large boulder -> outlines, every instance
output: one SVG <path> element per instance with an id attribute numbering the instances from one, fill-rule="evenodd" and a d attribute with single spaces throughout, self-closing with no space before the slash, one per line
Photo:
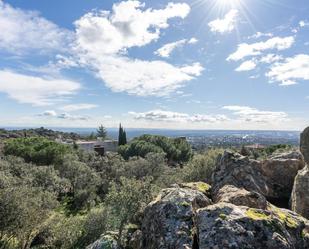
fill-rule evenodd
<path id="1" fill-rule="evenodd" d="M 142 248 L 153 249 L 171 249 L 169 248 L 185 249 L 194 248 L 193 245 L 197 242 L 193 216 L 196 210 L 211 204 L 211 200 L 202 192 L 191 188 L 181 188 L 175 186 L 175 187 L 162 190 L 156 200 L 151 203 L 146 207 L 142 224 Z"/>
<path id="2" fill-rule="evenodd" d="M 306 163 L 309 164 L 309 127 L 308 127 L 301 133 L 300 140 L 300 149 L 304 157 Z"/>
<path id="3" fill-rule="evenodd" d="M 237 248 L 256 249 L 268 248 L 273 249 L 305 249 L 309 248 L 309 221 L 292 211 L 278 208 L 267 202 L 260 194 L 237 188 L 231 185 L 227 185 L 221 188 L 218 192 L 217 198 L 218 203 L 214 204 L 200 191 L 195 189 L 198 184 L 183 184 L 184 187 L 175 186 L 167 189 L 163 189 L 157 198 L 147 206 L 144 212 L 144 219 L 142 223 L 142 230 L 137 233 L 137 238 L 130 248 L 139 249 L 214 249 Z M 259 206 L 261 208 L 251 208 Z"/>
<path id="4" fill-rule="evenodd" d="M 141 249 L 142 247 L 142 234 L 141 230 L 136 230 L 131 236 L 127 243 L 129 248 L 132 249 Z"/>
<path id="5" fill-rule="evenodd" d="M 119 249 L 121 248 L 117 245 L 117 241 L 115 235 L 116 234 L 110 233 L 112 234 L 106 234 L 101 236 L 101 238 L 96 241 L 85 248 L 88 249 Z"/>
<path id="6" fill-rule="evenodd" d="M 266 198 L 262 195 L 256 192 L 250 192 L 246 190 L 243 188 L 238 188 L 234 186 L 230 185 L 226 185 L 220 189 L 215 197 L 214 201 L 215 203 L 222 202 L 230 203 L 239 206 L 245 206 L 253 208 L 266 209 L 267 207 L 267 202 Z"/>
<path id="7" fill-rule="evenodd" d="M 225 151 L 222 157 L 218 158 L 216 166 L 212 178 L 213 185 L 212 186 L 212 193 L 214 197 L 215 197 L 220 189 L 226 185 L 230 185 L 234 186 L 238 188 L 243 188 L 249 191 L 253 191 L 261 193 L 266 193 L 268 190 L 264 177 L 261 171 L 261 167 L 260 162 L 254 160 L 250 160 L 248 157 L 240 155 L 241 154 Z"/>
<path id="8" fill-rule="evenodd" d="M 303 164 L 304 162 L 304 158 L 301 152 L 300 154 L 300 151 L 291 151 L 291 152 L 276 154 L 271 157 L 271 159 L 293 159 L 301 161 Z"/>
<path id="9" fill-rule="evenodd" d="M 267 160 L 261 161 L 252 160 L 239 154 L 226 151 L 223 156 L 219 158 L 213 175 L 212 193 L 215 198 L 221 188 L 227 185 L 232 185 L 238 188 L 243 188 L 248 191 L 260 193 L 272 202 L 280 206 L 287 207 L 288 205 L 288 201 L 292 192 L 294 179 L 298 171 L 304 167 L 304 162 L 302 157 L 299 152 L 294 152 L 287 154 L 283 154 Z"/>
<path id="10" fill-rule="evenodd" d="M 296 212 L 309 219 L 309 171 L 308 164 L 303 170 L 299 171 L 295 179 L 294 186 L 291 198 L 291 209 Z"/>
<path id="11" fill-rule="evenodd" d="M 285 153 L 274 157 L 264 161 L 260 163 L 262 173 L 265 179 L 268 189 L 267 193 L 265 193 L 267 197 L 274 198 L 283 198 L 289 199 L 292 191 L 295 177 L 297 175 L 298 171 L 304 168 L 305 164 L 303 157 L 301 153 L 294 151 L 296 152 Z"/>
<path id="12" fill-rule="evenodd" d="M 306 220 L 294 213 L 287 210 L 274 208 L 270 211 L 251 208 L 243 206 L 238 206 L 231 204 L 222 202 L 217 204 L 208 206 L 197 211 L 196 223 L 198 232 L 199 248 L 204 249 L 212 249 L 231 248 L 236 249 L 240 248 L 253 249 L 260 249 L 264 248 L 273 249 L 302 249 L 309 248 L 309 242 L 308 225 Z"/>

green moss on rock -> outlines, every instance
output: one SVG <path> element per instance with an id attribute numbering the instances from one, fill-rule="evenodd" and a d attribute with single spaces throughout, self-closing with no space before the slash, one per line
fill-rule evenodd
<path id="1" fill-rule="evenodd" d="M 271 218 L 270 214 L 266 214 L 265 211 L 257 209 L 251 208 L 249 208 L 246 212 L 247 217 L 248 217 L 254 220 L 267 220 L 271 219 Z"/>
<path id="2" fill-rule="evenodd" d="M 294 218 L 287 212 L 285 212 L 278 208 L 272 205 L 271 210 L 277 218 L 289 228 L 295 229 L 296 228 L 299 226 L 299 221 Z"/>
<path id="3" fill-rule="evenodd" d="M 192 205 L 188 202 L 184 201 L 178 204 L 181 206 L 187 207 Z"/>
<path id="4" fill-rule="evenodd" d="M 208 194 L 210 192 L 211 186 L 209 184 L 202 182 L 192 182 L 190 183 L 185 183 L 181 184 L 181 187 L 189 188 L 195 190 L 199 191 L 205 194 Z"/>
<path id="5" fill-rule="evenodd" d="M 222 220 L 226 220 L 227 219 L 227 215 L 223 213 L 219 214 L 219 216 Z"/>

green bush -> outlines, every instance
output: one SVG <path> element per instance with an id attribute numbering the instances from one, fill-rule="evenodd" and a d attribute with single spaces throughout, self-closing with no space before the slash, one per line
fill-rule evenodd
<path id="1" fill-rule="evenodd" d="M 142 181 L 139 180 L 129 179 L 122 177 L 120 183 L 121 184 L 113 183 L 108 194 L 106 198 L 105 203 L 110 211 L 110 220 L 112 223 L 112 228 L 118 230 L 118 244 L 121 245 L 122 235 L 123 231 L 125 227 L 136 215 L 142 209 L 151 201 L 152 197 L 152 190 L 151 179 L 146 179 Z"/>
<path id="2" fill-rule="evenodd" d="M 17 240 L 18 242 L 19 248 L 30 248 L 33 239 L 41 229 L 42 225 L 46 221 L 47 221 L 53 209 L 57 206 L 57 202 L 55 196 L 49 192 L 45 192 L 37 188 L 22 186 L 20 187 L 8 188 L 0 190 L 0 241 L 4 241 L 8 243 L 13 240 Z"/>
<path id="3" fill-rule="evenodd" d="M 6 142 L 4 146 L 4 155 L 11 155 L 24 158 L 25 162 L 32 162 L 38 165 L 48 165 L 55 164 L 60 162 L 64 155 L 71 152 L 71 148 L 69 146 L 57 143 L 57 142 L 45 138 L 39 137 L 32 137 L 28 138 L 21 138 L 11 139 Z"/>
<path id="4" fill-rule="evenodd" d="M 108 225 L 107 213 L 103 207 L 99 207 L 90 210 L 86 215 L 65 216 L 64 214 L 58 213 L 54 213 L 52 217 L 45 223 L 39 234 L 34 238 L 33 243 L 36 247 L 34 248 L 45 248 L 74 249 L 83 249 L 90 244 L 96 240 L 100 238 L 101 234 L 105 233 L 107 229 Z"/>
<path id="5" fill-rule="evenodd" d="M 181 172 L 181 177 L 183 181 L 190 182 L 195 182 L 202 181 L 211 184 L 211 177 L 216 165 L 216 162 L 219 155 L 223 153 L 223 150 L 219 149 L 211 149 L 204 153 L 200 154 L 195 154 L 193 158 L 185 165 L 184 166 Z"/>
<path id="6" fill-rule="evenodd" d="M 144 157 L 149 153 L 165 153 L 167 159 L 170 164 L 177 163 L 183 163 L 188 161 L 192 156 L 192 150 L 190 144 L 186 140 L 179 138 L 170 138 L 162 136 L 148 135 L 144 135 L 134 139 L 131 143 L 119 147 L 119 154 L 123 156 L 127 161 L 131 157 L 137 156 Z"/>

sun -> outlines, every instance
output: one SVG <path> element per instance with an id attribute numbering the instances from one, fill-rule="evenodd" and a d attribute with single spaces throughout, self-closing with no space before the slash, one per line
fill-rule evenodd
<path id="1" fill-rule="evenodd" d="M 193 0 L 192 3 L 192 5 L 202 9 L 206 9 L 218 12 L 232 8 L 238 9 L 238 10 L 249 7 L 247 6 L 251 0 Z M 258 1 L 262 1 L 263 0 L 258 0 Z M 267 0 L 270 1 L 274 1 L 272 0 Z"/>
<path id="2" fill-rule="evenodd" d="M 242 4 L 243 0 L 216 0 L 217 2 L 217 4 L 226 6 L 230 6 L 234 7 L 238 6 Z"/>

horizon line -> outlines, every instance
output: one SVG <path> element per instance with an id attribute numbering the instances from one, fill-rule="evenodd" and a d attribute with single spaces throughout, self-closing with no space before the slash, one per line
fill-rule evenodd
<path id="1" fill-rule="evenodd" d="M 179 129 L 167 128 L 152 128 L 136 127 L 138 128 L 132 127 L 128 127 L 130 128 L 124 128 L 127 129 L 148 130 L 157 130 L 178 131 L 275 131 L 296 132 L 302 132 L 301 130 L 297 130 L 275 129 L 210 129 L 212 128 L 206 129 L 187 129 L 183 128 Z M 5 128 L 13 129 L 11 128 L 20 129 L 32 129 L 43 128 L 41 127 L 48 129 L 69 129 L 96 129 L 99 127 L 80 127 L 60 126 L 0 126 L 0 129 L 7 129 Z M 107 127 L 107 126 L 104 128 L 111 129 L 119 129 L 119 127 Z"/>

